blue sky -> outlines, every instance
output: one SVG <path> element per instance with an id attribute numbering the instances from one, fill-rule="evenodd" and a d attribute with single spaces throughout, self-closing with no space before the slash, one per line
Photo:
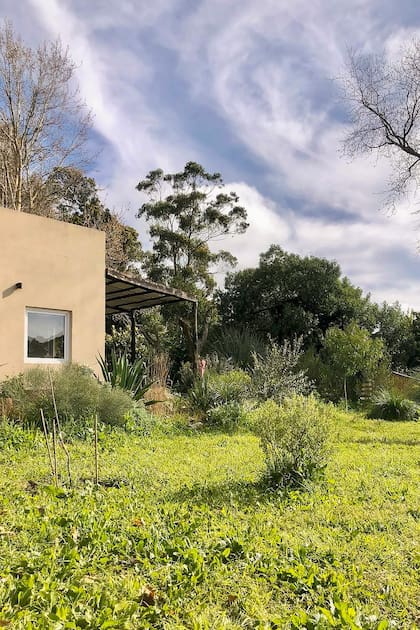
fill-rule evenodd
<path id="1" fill-rule="evenodd" d="M 93 141 L 102 149 L 93 173 L 101 187 L 107 205 L 124 212 L 125 219 L 139 230 L 142 241 L 148 246 L 144 226 L 134 215 L 141 201 L 135 185 L 153 167 L 180 171 L 187 160 L 195 160 L 223 174 L 228 189 L 236 190 L 249 213 L 250 227 L 247 233 L 220 244 L 237 255 L 240 267 L 257 264 L 259 254 L 274 242 L 291 251 L 335 258 L 352 281 L 373 294 L 375 300 L 399 301 L 406 307 L 420 309 L 420 257 L 417 251 L 419 217 L 412 214 L 418 208 L 414 200 L 401 202 L 392 217 L 382 210 L 389 165 L 369 157 L 350 162 L 341 156 L 341 141 L 348 125 L 335 79 L 341 74 L 347 47 L 394 54 L 406 40 L 420 34 L 420 9 L 417 0 L 223 0 L 123 0 L 112 2 L 108 0 L 0 0 L 3 17 L 11 18 L 16 29 L 30 45 L 59 35 L 78 65 L 77 72 L 82 95 L 95 115 Z"/>

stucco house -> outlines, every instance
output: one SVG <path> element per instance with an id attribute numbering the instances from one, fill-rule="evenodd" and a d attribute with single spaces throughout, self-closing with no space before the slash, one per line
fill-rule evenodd
<path id="1" fill-rule="evenodd" d="M 0 378 L 16 374 L 33 365 L 57 365 L 71 361 L 88 366 L 97 372 L 97 357 L 104 354 L 105 326 L 105 315 L 125 312 L 131 315 L 133 341 L 135 332 L 134 313 L 137 309 L 184 300 L 192 302 L 196 308 L 195 300 L 181 292 L 105 268 L 105 234 L 101 231 L 0 207 Z"/>

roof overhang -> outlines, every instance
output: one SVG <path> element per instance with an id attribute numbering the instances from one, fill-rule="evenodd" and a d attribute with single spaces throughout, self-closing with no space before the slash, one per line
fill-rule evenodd
<path id="1" fill-rule="evenodd" d="M 106 287 L 106 315 L 123 313 L 127 313 L 155 306 L 163 305 L 183 301 L 196 303 L 196 299 L 179 290 L 170 288 L 141 278 L 124 273 L 118 272 L 111 269 L 106 269 L 105 277 Z"/>

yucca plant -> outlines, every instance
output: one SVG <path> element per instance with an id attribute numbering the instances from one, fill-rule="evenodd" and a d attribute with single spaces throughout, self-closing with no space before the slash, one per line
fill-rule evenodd
<path id="1" fill-rule="evenodd" d="M 144 362 L 140 358 L 131 364 L 125 354 L 118 356 L 113 350 L 110 359 L 109 366 L 103 357 L 99 356 L 98 361 L 102 374 L 103 380 L 113 388 L 119 388 L 131 392 L 135 401 L 143 400 L 145 405 L 152 405 L 158 401 L 144 401 L 144 397 L 146 393 L 152 386 L 154 382 L 147 379 L 147 368 Z"/>

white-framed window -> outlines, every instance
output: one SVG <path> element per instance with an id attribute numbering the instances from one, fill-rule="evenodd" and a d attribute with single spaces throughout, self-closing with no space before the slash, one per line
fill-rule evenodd
<path id="1" fill-rule="evenodd" d="M 64 363 L 68 361 L 70 356 L 69 348 L 70 336 L 70 312 L 55 310 L 27 307 L 25 314 L 25 362 L 30 363 Z"/>

